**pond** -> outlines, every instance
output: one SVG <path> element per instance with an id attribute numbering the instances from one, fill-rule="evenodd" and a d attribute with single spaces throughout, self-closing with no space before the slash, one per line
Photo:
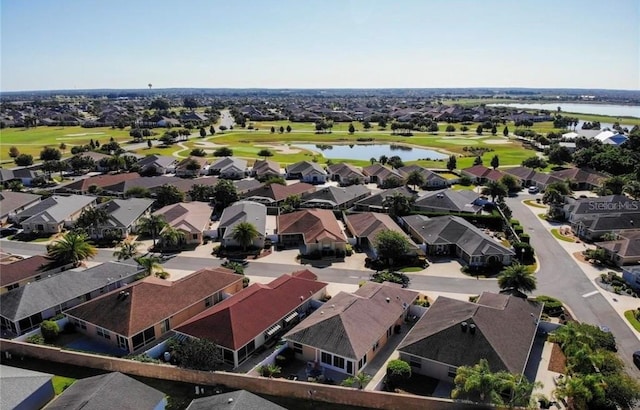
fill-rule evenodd
<path id="1" fill-rule="evenodd" d="M 631 105 L 599 104 L 586 104 L 557 102 L 559 103 L 519 103 L 497 104 L 488 104 L 488 106 L 503 106 L 522 109 L 547 110 L 555 113 L 559 106 L 562 112 L 575 113 L 602 115 L 617 117 L 623 116 L 640 118 L 640 107 Z"/>
<path id="2" fill-rule="evenodd" d="M 421 159 L 440 160 L 447 159 L 448 155 L 432 150 L 428 149 L 388 144 L 364 144 L 342 145 L 310 144 L 291 144 L 293 146 L 320 153 L 326 158 L 331 159 L 348 159 L 368 161 L 372 157 L 377 159 L 383 155 L 389 157 L 394 156 L 398 156 L 404 161 L 413 161 Z"/>

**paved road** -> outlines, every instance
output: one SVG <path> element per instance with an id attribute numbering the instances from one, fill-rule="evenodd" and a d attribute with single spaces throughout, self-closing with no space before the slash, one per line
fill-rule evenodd
<path id="1" fill-rule="evenodd" d="M 640 342 L 637 337 L 607 300 L 600 293 L 590 294 L 598 288 L 588 278 L 573 258 L 557 241 L 543 225 L 537 215 L 529 210 L 521 201 L 536 197 L 529 195 L 521 195 L 514 198 L 508 198 L 507 203 L 513 212 L 513 216 L 520 220 L 521 224 L 531 236 L 531 243 L 540 257 L 540 269 L 537 275 L 538 282 L 536 294 L 543 294 L 558 298 L 568 305 L 577 319 L 590 324 L 607 326 L 615 336 L 621 358 L 626 364 L 631 375 L 640 379 L 640 372 L 632 362 L 632 353 L 640 349 Z"/>

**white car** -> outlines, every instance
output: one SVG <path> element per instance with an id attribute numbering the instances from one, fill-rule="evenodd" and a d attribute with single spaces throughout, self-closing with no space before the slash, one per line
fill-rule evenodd
<path id="1" fill-rule="evenodd" d="M 539 188 L 535 186 L 530 186 L 528 189 L 528 193 L 531 194 L 535 194 L 539 193 Z"/>

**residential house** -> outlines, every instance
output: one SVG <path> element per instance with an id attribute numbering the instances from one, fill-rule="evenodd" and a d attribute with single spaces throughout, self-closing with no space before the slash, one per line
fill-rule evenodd
<path id="1" fill-rule="evenodd" d="M 113 372 L 76 380 L 71 386 L 70 386 L 48 406 L 47 410 L 94 410 L 111 408 L 117 409 L 164 410 L 167 404 L 167 398 L 165 393 L 124 374 L 117 372 Z"/>
<path id="2" fill-rule="evenodd" d="M 47 234 L 60 233 L 65 228 L 71 227 L 80 215 L 84 209 L 94 206 L 97 198 L 92 196 L 74 195 L 67 196 L 53 195 L 24 210 L 16 215 L 16 222 L 20 223 L 25 233 L 43 233 Z"/>
<path id="3" fill-rule="evenodd" d="M 234 239 L 233 231 L 238 224 L 246 222 L 251 223 L 256 229 L 258 235 L 253 241 L 251 246 L 260 249 L 264 248 L 265 243 L 267 211 L 266 206 L 262 204 L 250 201 L 239 201 L 224 209 L 218 227 L 218 237 L 223 247 L 237 247 L 242 245 Z"/>
<path id="4" fill-rule="evenodd" d="M 290 165 L 285 168 L 286 178 L 289 179 L 298 179 L 304 182 L 314 184 L 322 184 L 327 181 L 328 175 L 326 171 L 317 163 L 310 161 L 303 161 Z"/>
<path id="5" fill-rule="evenodd" d="M 565 181 L 561 179 L 549 174 L 540 172 L 536 172 L 536 173 L 532 178 L 530 186 L 535 186 L 541 191 L 545 191 L 549 185 L 557 183 L 561 183 Z"/>
<path id="6" fill-rule="evenodd" d="M 104 189 L 110 186 L 126 181 L 139 178 L 141 176 L 137 173 L 134 172 L 130 173 L 104 174 L 86 178 L 78 179 L 68 184 L 61 186 L 57 191 L 77 194 L 98 193 L 99 190 Z"/>
<path id="7" fill-rule="evenodd" d="M 526 167 L 522 166 L 518 166 L 514 167 L 505 168 L 501 171 L 505 174 L 510 175 L 517 179 L 520 183 L 522 187 L 535 186 L 534 179 L 535 176 L 538 172 L 531 168 Z"/>
<path id="8" fill-rule="evenodd" d="M 0 225 L 4 225 L 8 222 L 13 220 L 17 214 L 34 205 L 41 201 L 42 197 L 41 196 L 28 193 L 16 192 L 5 190 L 0 192 Z"/>
<path id="9" fill-rule="evenodd" d="M 13 290 L 30 283 L 63 271 L 71 265 L 67 265 L 54 268 L 49 267 L 51 260 L 43 255 L 37 255 L 23 259 L 21 258 L 2 265 L 0 279 L 0 294 Z"/>
<path id="10" fill-rule="evenodd" d="M 179 162 L 175 167 L 175 175 L 179 177 L 194 177 L 202 175 L 207 175 L 209 171 L 210 160 L 204 157 L 190 156 Z M 189 169 L 193 167 L 189 165 L 195 162 L 200 167 L 196 169 Z"/>
<path id="11" fill-rule="evenodd" d="M 368 282 L 353 293 L 339 292 L 320 308 L 283 336 L 297 358 L 321 367 L 355 376 L 364 369 L 367 363 L 372 361 L 406 319 L 409 307 L 418 296 L 418 292 L 404 289 L 399 285 L 387 283 L 381 284 Z"/>
<path id="12" fill-rule="evenodd" d="M 608 176 L 590 169 L 584 168 L 568 168 L 566 169 L 552 172 L 549 174 L 563 181 L 571 181 L 572 189 L 577 190 L 593 190 L 601 186 L 604 180 L 608 179 Z"/>
<path id="13" fill-rule="evenodd" d="M 263 159 L 265 160 L 256 160 L 252 168 L 251 174 L 256 178 L 260 180 L 264 180 L 270 177 L 277 177 L 282 176 L 280 166 L 277 162 L 269 160 Z"/>
<path id="14" fill-rule="evenodd" d="M 305 183 L 295 183 L 290 185 L 272 184 L 260 186 L 243 194 L 242 197 L 247 200 L 261 203 L 270 206 L 279 206 L 287 198 L 291 196 L 298 195 L 302 196 L 303 194 L 313 192 L 317 189 L 313 185 Z"/>
<path id="15" fill-rule="evenodd" d="M 107 262 L 91 268 L 68 270 L 62 273 L 41 279 L 0 295 L 0 323 L 2 330 L 10 332 L 15 335 L 20 335 L 35 328 L 44 320 L 51 318 L 67 309 L 105 293 L 118 288 L 134 280 L 140 269 L 135 263 Z"/>
<path id="16" fill-rule="evenodd" d="M 582 239 L 590 241 L 596 241 L 606 234 L 614 233 L 618 235 L 624 235 L 629 231 L 634 231 L 638 229 L 638 221 L 640 221 L 640 212 L 629 213 L 627 212 L 614 212 L 616 213 L 590 214 L 578 219 L 574 219 L 571 223 L 571 227 L 574 234 Z"/>
<path id="17" fill-rule="evenodd" d="M 209 167 L 209 174 L 213 175 L 217 175 L 222 178 L 231 179 L 240 179 L 244 178 L 248 175 L 247 166 L 247 161 L 243 159 L 231 157 L 223 157 L 212 163 Z"/>
<path id="18" fill-rule="evenodd" d="M 640 212 L 640 201 L 631 199 L 623 195 L 606 195 L 608 196 L 575 199 L 570 197 L 565 197 L 565 204 L 563 207 L 563 212 L 567 221 L 572 222 L 582 219 L 599 215 L 632 213 L 636 213 Z"/>
<path id="19" fill-rule="evenodd" d="M 422 253 L 418 246 L 414 242 L 390 216 L 386 214 L 370 212 L 351 214 L 345 216 L 345 224 L 348 230 L 356 239 L 355 243 L 362 248 L 366 250 L 375 258 L 377 258 L 376 243 L 376 237 L 381 231 L 388 230 L 394 231 L 403 235 L 407 240 L 409 247 L 407 255 L 414 256 Z"/>
<path id="20" fill-rule="evenodd" d="M 640 229 L 636 229 L 634 230 L 627 230 L 617 235 L 617 238 L 614 240 L 599 242 L 595 244 L 597 248 L 604 250 L 611 262 L 618 266 L 640 264 Z"/>
<path id="21" fill-rule="evenodd" d="M 424 195 L 417 198 L 414 203 L 414 207 L 416 211 L 431 212 L 462 213 L 480 214 L 482 210 L 482 206 L 478 204 L 480 195 L 473 191 L 469 190 L 458 190 L 445 189 L 436 191 L 429 192 Z"/>
<path id="22" fill-rule="evenodd" d="M 314 192 L 304 194 L 301 199 L 301 207 L 306 208 L 343 209 L 351 208 L 356 202 L 371 195 L 371 191 L 364 185 L 354 185 L 349 187 L 342 187 L 330 186 L 321 188 Z"/>
<path id="23" fill-rule="evenodd" d="M 174 173 L 178 161 L 175 157 L 169 156 L 163 156 L 153 154 L 155 155 L 150 155 L 143 158 L 138 161 L 137 164 L 140 168 L 140 173 L 144 175 L 161 175 L 169 173 Z"/>
<path id="24" fill-rule="evenodd" d="M 33 180 L 41 177 L 44 175 L 43 172 L 38 169 L 27 167 L 23 168 L 6 169 L 0 168 L 0 185 L 7 186 L 10 181 L 19 181 L 25 186 L 32 186 Z"/>
<path id="25" fill-rule="evenodd" d="M 480 359 L 486 359 L 492 372 L 505 371 L 518 375 L 523 375 L 533 345 L 542 311 L 542 304 L 522 298 L 507 295 L 484 292 L 475 303 L 440 296 L 412 328 L 398 347 L 400 358 L 410 364 L 413 372 L 452 383 L 459 366 L 472 366 L 478 363 Z"/>
<path id="26" fill-rule="evenodd" d="M 107 237 L 111 238 L 124 239 L 129 235 L 137 233 L 137 227 L 138 223 L 141 218 L 149 215 L 153 204 L 155 200 L 142 198 L 132 198 L 128 199 L 114 199 L 97 206 L 106 212 L 108 216 L 107 222 L 99 223 L 97 226 L 89 228 L 89 235 L 91 238 L 102 239 Z"/>
<path id="27" fill-rule="evenodd" d="M 222 300 L 227 296 L 241 290 L 243 277 L 226 268 L 215 268 L 200 270 L 175 281 L 164 280 L 151 276 L 120 289 L 84 303 L 66 311 L 66 315 L 79 332 L 118 348 L 124 352 L 131 353 L 148 346 L 171 330 Z"/>
<path id="28" fill-rule="evenodd" d="M 510 265 L 515 254 L 513 250 L 509 249 L 463 218 L 456 216 L 444 216 L 429 218 L 423 215 L 411 215 L 402 218 L 411 236 L 418 243 L 426 245 L 426 254 L 434 256 L 443 256 L 450 255 L 459 258 L 463 264 L 473 267 L 480 267 L 495 264 Z"/>
<path id="29" fill-rule="evenodd" d="M 255 283 L 194 317 L 175 329 L 177 333 L 214 342 L 220 347 L 224 361 L 235 368 L 249 358 L 253 352 L 267 343 L 274 343 L 283 332 L 293 327 L 310 310 L 310 300 L 318 300 L 325 296 L 327 283 L 317 281 L 317 276 L 308 270 L 283 275 L 267 284 Z"/>
<path id="30" fill-rule="evenodd" d="M 0 365 L 0 390 L 2 393 L 0 396 L 0 408 L 10 410 L 37 410 L 46 406 L 55 396 L 54 388 L 52 381 L 53 375 L 26 369 L 4 365 Z"/>
<path id="31" fill-rule="evenodd" d="M 194 399 L 189 405 L 186 410 L 227 410 L 231 409 L 254 410 L 286 410 L 285 408 L 245 390 L 239 390 L 232 392 L 219 394 L 211 396 Z"/>
<path id="32" fill-rule="evenodd" d="M 628 285 L 637 290 L 640 290 L 640 265 L 632 265 L 630 266 L 623 266 L 622 269 L 623 274 L 623 278 Z"/>
<path id="33" fill-rule="evenodd" d="M 327 168 L 328 175 L 330 180 L 339 182 L 338 183 L 342 186 L 358 185 L 359 184 L 367 183 L 369 180 L 359 168 L 347 163 L 330 164 Z"/>
<path id="34" fill-rule="evenodd" d="M 496 182 L 500 180 L 504 174 L 500 171 L 489 168 L 482 165 L 477 165 L 467 168 L 461 170 L 461 174 L 470 178 L 473 183 L 480 184 L 484 184 L 490 181 L 492 182 Z"/>
<path id="35" fill-rule="evenodd" d="M 445 178 L 439 174 L 421 166 L 417 165 L 410 165 L 399 168 L 398 170 L 405 180 L 412 172 L 417 172 L 423 177 L 424 182 L 419 188 L 426 189 L 432 189 L 445 188 L 449 185 L 449 181 Z"/>
<path id="36" fill-rule="evenodd" d="M 359 211 L 387 212 L 387 208 L 385 205 L 385 199 L 397 195 L 401 195 L 412 200 L 417 199 L 417 194 L 405 186 L 389 189 L 367 197 L 359 201 L 354 204 L 355 209 Z"/>
<path id="37" fill-rule="evenodd" d="M 384 186 L 387 181 L 392 178 L 396 179 L 401 182 L 404 180 L 403 176 L 399 171 L 394 169 L 388 168 L 379 163 L 376 163 L 369 166 L 363 168 L 362 172 L 365 176 L 369 177 L 369 182 L 377 184 L 379 186 Z"/>
<path id="38" fill-rule="evenodd" d="M 201 113 L 194 111 L 190 111 L 180 114 L 180 124 L 187 124 L 189 123 L 193 125 L 198 126 L 202 125 L 208 121 L 207 116 Z"/>
<path id="39" fill-rule="evenodd" d="M 347 242 L 343 232 L 333 212 L 329 210 L 313 209 L 307 209 L 277 216 L 277 231 L 279 243 L 286 248 L 296 247 L 300 247 L 302 255 L 307 255 L 317 253 L 324 255 L 345 252 Z"/>
<path id="40" fill-rule="evenodd" d="M 205 231 L 208 231 L 211 224 L 211 216 L 213 212 L 213 208 L 208 203 L 200 202 L 183 202 L 169 205 L 168 205 L 154 212 L 154 215 L 162 215 L 167 223 L 169 227 L 176 229 L 185 234 L 185 244 L 190 245 L 194 244 L 199 245 L 203 243 Z"/>

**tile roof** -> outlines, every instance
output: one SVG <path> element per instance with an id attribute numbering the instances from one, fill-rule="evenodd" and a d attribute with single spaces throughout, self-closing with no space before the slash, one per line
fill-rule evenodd
<path id="1" fill-rule="evenodd" d="M 99 410 L 122 409 L 155 409 L 166 398 L 164 393 L 120 372 L 114 372 L 77 380 L 59 396 L 46 407 L 50 410 Z"/>
<path id="2" fill-rule="evenodd" d="M 488 359 L 492 372 L 503 370 L 517 374 L 523 374 L 536 332 L 537 326 L 542 310 L 542 304 L 517 297 L 484 292 L 476 303 L 467 302 L 440 296 L 436 300 L 409 332 L 398 348 L 399 351 L 454 366 L 472 366 L 482 358 Z M 467 322 L 467 331 L 462 331 L 462 322 Z M 475 324 L 475 333 L 471 332 L 468 327 Z"/>
<path id="3" fill-rule="evenodd" d="M 303 234 L 305 244 L 315 243 L 324 239 L 328 238 L 336 242 L 347 242 L 335 216 L 331 210 L 313 209 L 307 209 L 277 216 L 277 231 L 279 235 L 288 234 Z"/>
<path id="4" fill-rule="evenodd" d="M 28 399 L 44 385 L 51 382 L 53 375 L 45 373 L 0 364 L 0 390 L 2 393 L 0 396 L 0 408 L 5 409 L 17 409 L 26 408 L 25 406 L 30 403 Z"/>
<path id="5" fill-rule="evenodd" d="M 130 264 L 119 262 L 108 262 L 85 270 L 69 270 L 20 287 L 4 294 L 0 295 L 0 315 L 12 321 L 16 321 L 44 311 L 91 292 L 102 288 L 115 281 L 135 276 L 140 270 L 136 263 Z"/>
<path id="6" fill-rule="evenodd" d="M 77 180 L 61 187 L 61 189 L 68 191 L 75 191 L 84 192 L 88 190 L 91 186 L 95 185 L 102 188 L 117 184 L 121 182 L 141 177 L 137 172 L 131 172 L 133 173 L 128 173 L 106 174 L 94 176 Z"/>
<path id="7" fill-rule="evenodd" d="M 295 272 L 291 274 L 285 274 L 267 284 L 255 283 L 203 312 L 179 326 L 176 331 L 200 338 L 205 338 L 225 347 L 236 350 L 242 347 L 272 326 L 282 320 L 287 315 L 303 304 L 312 296 L 329 284 L 317 281 L 315 275 L 313 279 L 304 277 Z"/>
<path id="8" fill-rule="evenodd" d="M 422 215 L 411 215 L 403 217 L 404 222 L 411 227 L 421 238 L 427 245 L 444 244 L 455 244 L 471 256 L 484 255 L 515 255 L 514 251 L 507 248 L 461 217 L 455 216 L 444 216 L 429 218 Z"/>
<path id="9" fill-rule="evenodd" d="M 267 210 L 265 205 L 249 201 L 239 201 L 224 209 L 219 224 L 219 228 L 226 228 L 223 238 L 231 238 L 233 234 L 233 228 L 238 224 L 242 222 L 249 222 L 254 225 L 257 231 L 261 237 L 264 237 L 266 230 L 266 220 Z"/>
<path id="10" fill-rule="evenodd" d="M 278 405 L 252 393 L 245 390 L 240 390 L 232 392 L 220 394 L 212 396 L 195 399 L 189 405 L 186 410 L 274 410 L 286 410 L 285 408 Z"/>
<path id="11" fill-rule="evenodd" d="M 372 246 L 375 243 L 376 237 L 379 232 L 385 230 L 390 230 L 401 233 L 409 242 L 410 248 L 417 249 L 418 247 L 413 241 L 391 217 L 387 214 L 368 212 L 362 213 L 350 214 L 345 217 L 345 223 L 352 234 L 357 237 L 366 238 Z"/>
<path id="12" fill-rule="evenodd" d="M 154 215 L 163 215 L 168 225 L 174 228 L 188 232 L 195 233 L 200 233 L 206 230 L 210 225 L 213 210 L 208 203 L 200 202 L 183 202 L 169 205 L 168 205 L 154 212 Z"/>
<path id="13" fill-rule="evenodd" d="M 28 193 L 16 192 L 5 190 L 0 192 L 0 216 L 4 217 L 9 215 L 22 208 L 35 203 L 41 200 L 42 196 Z"/>
<path id="14" fill-rule="evenodd" d="M 45 270 L 45 266 L 51 262 L 46 256 L 41 255 L 37 255 L 31 257 L 19 260 L 8 264 L 2 265 L 0 277 L 0 286 L 5 286 L 36 276 Z"/>
<path id="15" fill-rule="evenodd" d="M 69 196 L 55 195 L 41 201 L 19 213 L 16 217 L 24 223 L 45 222 L 53 222 L 60 223 L 64 221 L 73 214 L 81 210 L 96 201 L 96 197 L 80 195 L 71 195 Z"/>
<path id="16" fill-rule="evenodd" d="M 401 288 L 399 285 L 368 282 L 353 293 L 339 292 L 321 307 L 287 333 L 283 338 L 295 342 L 310 346 L 348 358 L 357 360 L 366 354 L 387 330 L 395 323 L 407 306 L 411 305 L 418 296 L 418 292 Z"/>
<path id="17" fill-rule="evenodd" d="M 308 192 L 312 192 L 316 189 L 313 185 L 301 182 L 290 184 L 291 185 L 271 184 L 262 186 L 247 192 L 244 194 L 244 198 L 259 197 L 269 198 L 276 202 L 279 202 L 292 195 L 301 195 Z"/>
<path id="18" fill-rule="evenodd" d="M 450 189 L 443 189 L 445 190 L 431 191 L 416 199 L 414 206 L 422 210 L 434 212 L 465 212 L 476 213 L 480 211 L 483 207 L 473 204 L 481 195 L 469 190 L 462 190 L 458 191 Z"/>
<path id="19" fill-rule="evenodd" d="M 242 280 L 242 275 L 238 275 L 225 268 L 202 269 L 176 281 L 170 281 L 149 277 L 116 290 L 70 309 L 66 313 L 74 317 L 96 325 L 127 337 L 132 336 L 149 327 L 195 304 L 237 282 Z M 119 297 L 122 291 L 130 294 L 124 298 Z M 172 326 L 176 326 L 180 323 L 173 323 Z"/>

